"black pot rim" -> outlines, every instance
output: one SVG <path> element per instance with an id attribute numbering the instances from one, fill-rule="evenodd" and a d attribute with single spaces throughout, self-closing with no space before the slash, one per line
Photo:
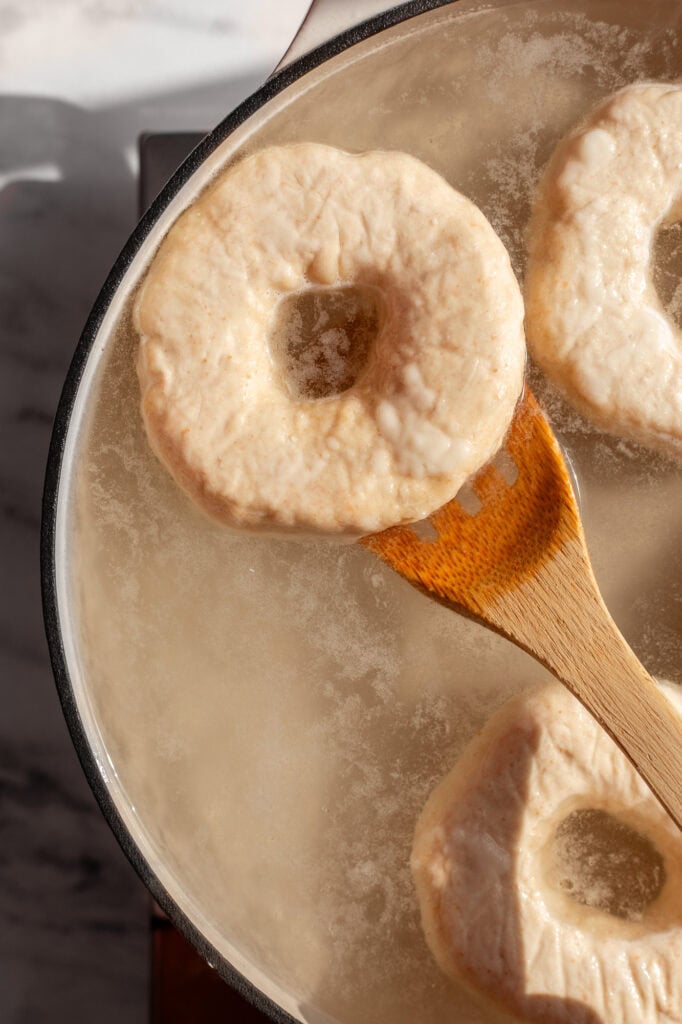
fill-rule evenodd
<path id="1" fill-rule="evenodd" d="M 219 975 L 262 1013 L 278 1024 L 298 1024 L 293 1018 L 238 971 L 199 931 L 167 891 L 139 849 L 118 811 L 105 783 L 88 740 L 69 674 L 61 633 L 56 580 L 56 536 L 58 495 L 67 435 L 83 372 L 105 315 L 126 273 L 153 226 L 175 196 L 215 149 L 249 118 L 283 90 L 307 73 L 356 44 L 384 30 L 424 13 L 452 3 L 457 0 L 409 0 L 342 33 L 286 66 L 238 106 L 197 146 L 171 178 L 139 222 L 120 253 L 97 297 L 79 340 L 67 374 L 55 415 L 46 468 L 42 507 L 40 561 L 43 617 L 52 668 L 64 716 L 82 768 L 104 816 L 126 856 L 147 888 L 174 925 Z"/>

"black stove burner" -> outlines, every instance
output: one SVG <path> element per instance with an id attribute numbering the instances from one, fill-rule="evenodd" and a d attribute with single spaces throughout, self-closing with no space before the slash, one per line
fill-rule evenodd
<path id="1" fill-rule="evenodd" d="M 139 137 L 138 146 L 140 165 L 140 172 L 138 202 L 138 209 L 140 216 L 147 210 L 153 200 L 174 172 L 206 134 L 199 132 L 177 132 L 173 133 L 145 133 Z"/>

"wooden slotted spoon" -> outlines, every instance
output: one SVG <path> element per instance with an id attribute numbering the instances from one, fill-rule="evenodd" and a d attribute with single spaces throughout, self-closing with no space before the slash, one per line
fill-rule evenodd
<path id="1" fill-rule="evenodd" d="M 397 527 L 363 538 L 362 542 L 418 589 L 501 634 L 532 655 L 564 683 L 618 743 L 678 826 L 682 828 L 682 730 L 679 719 L 623 638 L 603 602 L 591 567 L 577 504 L 561 450 L 532 393 L 527 389 L 518 409 L 505 446 L 517 468 L 518 478 L 509 486 L 495 465 L 489 465 L 473 480 L 473 489 L 483 505 L 475 515 L 468 515 L 456 499 L 429 517 L 438 537 L 431 541 L 421 539 L 412 527 Z"/>

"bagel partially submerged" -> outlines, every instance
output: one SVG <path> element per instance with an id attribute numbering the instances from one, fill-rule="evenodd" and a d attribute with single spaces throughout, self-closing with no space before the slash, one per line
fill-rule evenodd
<path id="1" fill-rule="evenodd" d="M 653 281 L 652 254 L 657 228 L 678 221 L 682 212 L 682 86 L 667 84 L 637 84 L 623 89 L 603 103 L 580 128 L 559 145 L 542 180 L 534 208 L 529 237 L 529 262 L 525 287 L 528 341 L 532 356 L 581 411 L 606 430 L 682 456 L 682 331 L 665 311 Z"/>
<path id="2" fill-rule="evenodd" d="M 360 535 L 400 523 L 419 520 L 453 497 L 463 482 L 489 460 L 502 442 L 522 387 L 525 357 L 522 298 L 505 249 L 482 213 L 427 166 L 406 154 L 381 152 L 354 155 L 322 145 L 302 144 L 264 149 L 225 171 L 174 224 L 157 252 L 135 303 L 134 320 L 140 339 L 138 363 L 144 423 L 151 446 L 178 483 L 208 514 L 229 525 L 256 529 Z M 291 393 L 269 344 L 282 299 L 307 290 L 350 286 L 375 290 L 380 308 L 379 327 L 359 376 L 343 393 L 313 399 Z"/>
<path id="3" fill-rule="evenodd" d="M 431 795 L 417 824 L 411 860 L 427 942 L 444 971 L 525 1021 L 555 1024 L 678 1024 L 682 1018 L 682 836 L 621 751 L 579 702 L 557 683 L 511 700 L 494 716 Z"/>

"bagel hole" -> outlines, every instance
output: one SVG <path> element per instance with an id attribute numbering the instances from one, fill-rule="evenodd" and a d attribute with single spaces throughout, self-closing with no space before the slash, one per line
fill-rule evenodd
<path id="1" fill-rule="evenodd" d="M 663 858 L 651 840 L 626 823 L 606 811 L 597 809 L 581 809 L 574 811 L 561 821 L 555 832 L 551 848 L 551 880 L 560 891 L 577 903 L 625 920 L 640 920 L 659 895 L 665 883 L 665 868 Z"/>
<path id="2" fill-rule="evenodd" d="M 660 301 L 667 315 L 682 330 L 682 221 L 670 224 L 664 224 L 659 228 L 654 240 L 652 258 L 653 282 Z"/>
<path id="3" fill-rule="evenodd" d="M 518 478 L 519 470 L 511 455 L 507 449 L 503 447 L 498 452 L 492 461 L 504 480 L 511 488 Z"/>
<path id="4" fill-rule="evenodd" d="M 422 542 L 427 543 L 431 543 L 439 539 L 439 534 L 437 529 L 429 517 L 427 517 L 412 524 L 411 529 Z"/>
<path id="5" fill-rule="evenodd" d="M 318 287 L 291 294 L 281 299 L 277 307 L 270 343 L 271 354 L 287 390 L 297 400 L 315 400 L 341 394 L 353 386 L 367 364 L 373 344 L 379 332 L 383 316 L 383 305 L 379 291 L 371 286 L 351 285 L 342 287 Z"/>
<path id="6" fill-rule="evenodd" d="M 459 504 L 465 513 L 472 517 L 476 516 L 482 507 L 482 501 L 475 492 L 471 483 L 467 481 L 459 490 L 456 497 Z"/>

